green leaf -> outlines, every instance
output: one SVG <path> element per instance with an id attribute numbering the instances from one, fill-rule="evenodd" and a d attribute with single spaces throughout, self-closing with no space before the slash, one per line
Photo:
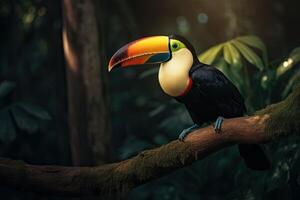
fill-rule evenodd
<path id="1" fill-rule="evenodd" d="M 225 43 L 223 50 L 223 53 L 225 61 L 229 64 L 233 64 L 233 60 L 230 49 L 229 48 L 230 43 L 226 42 L 228 43 Z"/>
<path id="2" fill-rule="evenodd" d="M 166 109 L 166 105 L 162 104 L 163 105 L 158 106 L 149 113 L 149 116 L 152 117 L 153 117 L 159 114 L 165 110 Z"/>
<path id="3" fill-rule="evenodd" d="M 16 85 L 14 82 L 9 81 L 5 81 L 1 83 L 0 88 L 0 98 L 2 98 L 8 95 L 9 94 L 15 89 Z"/>
<path id="4" fill-rule="evenodd" d="M 223 51 L 225 61 L 229 64 L 240 69 L 241 67 L 241 61 L 240 54 L 236 48 L 237 47 L 233 46 L 230 42 L 226 42 L 228 43 L 225 43 Z"/>
<path id="5" fill-rule="evenodd" d="M 294 57 L 294 58 L 297 62 L 300 61 L 300 47 L 298 47 L 294 49 L 293 50 L 291 53 Z"/>
<path id="6" fill-rule="evenodd" d="M 276 167 L 273 171 L 272 175 L 270 176 L 267 187 L 267 191 L 271 191 L 275 189 L 279 188 L 286 184 L 289 181 L 290 177 L 290 169 L 289 165 L 285 162 L 284 161 L 280 161 Z"/>
<path id="7" fill-rule="evenodd" d="M 32 116 L 26 113 L 26 112 L 15 106 L 14 107 L 10 107 L 12 108 L 10 109 L 17 125 L 20 129 L 29 133 L 34 133 L 38 131 L 39 127 L 39 126 L 36 120 L 31 117 Z"/>
<path id="8" fill-rule="evenodd" d="M 237 38 L 238 41 L 248 45 L 249 46 L 254 47 L 261 50 L 263 55 L 263 60 L 266 67 L 268 63 L 267 50 L 265 44 L 263 42 L 259 37 L 255 36 L 242 36 Z"/>
<path id="9" fill-rule="evenodd" d="M 276 71 L 277 77 L 279 77 L 281 76 L 289 70 L 293 68 L 300 60 L 300 47 L 298 47 L 293 50 L 285 61 L 284 61 L 278 66 Z"/>
<path id="10" fill-rule="evenodd" d="M 211 64 L 217 59 L 220 54 L 223 47 L 223 44 L 218 44 L 220 45 L 215 45 L 217 46 L 212 47 L 200 55 L 199 54 L 198 59 L 202 62 L 207 64 Z"/>
<path id="11" fill-rule="evenodd" d="M 215 65 L 215 66 L 227 76 L 230 78 L 230 73 L 231 73 L 227 62 L 226 62 L 224 58 L 219 58 Z"/>
<path id="12" fill-rule="evenodd" d="M 261 84 L 262 88 L 267 89 L 269 86 L 269 79 L 268 74 L 267 76 L 266 74 L 262 76 L 261 79 Z"/>
<path id="13" fill-rule="evenodd" d="M 258 55 L 246 45 L 236 40 L 232 40 L 232 44 L 237 48 L 247 61 L 255 66 L 260 70 L 262 71 L 264 68 L 263 62 L 262 61 Z"/>
<path id="14" fill-rule="evenodd" d="M 51 117 L 47 111 L 41 107 L 30 103 L 21 102 L 23 103 L 16 103 L 16 106 L 20 107 L 22 109 L 28 113 L 29 114 L 40 119 L 45 120 L 51 120 Z"/>
<path id="15" fill-rule="evenodd" d="M 10 114 L 8 110 L 6 110 L 1 112 L 0 113 L 0 140 L 3 142 L 8 143 L 12 142 L 15 138 L 16 137 L 16 133 L 13 122 L 11 118 Z"/>
<path id="16" fill-rule="evenodd" d="M 300 70 L 299 70 L 294 74 L 293 74 L 291 78 L 289 80 L 286 86 L 285 87 L 283 92 L 282 95 L 283 98 L 287 96 L 290 91 L 291 91 L 294 86 L 300 83 Z"/>

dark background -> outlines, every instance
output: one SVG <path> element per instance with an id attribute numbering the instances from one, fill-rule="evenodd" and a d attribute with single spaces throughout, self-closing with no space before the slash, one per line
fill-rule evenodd
<path id="1" fill-rule="evenodd" d="M 68 105 L 65 64 L 62 41 L 62 3 L 58 0 L 0 0 L 0 83 L 9 83 L 12 88 L 1 101 L 0 113 L 5 113 L 7 108 L 17 102 L 25 102 L 30 104 L 32 116 L 20 116 L 24 123 L 21 127 L 13 123 L 9 125 L 7 116 L 3 114 L 0 119 L 0 156 L 22 160 L 34 164 L 72 165 L 68 123 Z M 194 46 L 199 54 L 214 45 L 242 35 L 257 35 L 266 44 L 271 67 L 278 65 L 286 58 L 292 50 L 300 45 L 300 19 L 299 12 L 300 2 L 296 0 L 283 1 L 277 0 L 153 0 L 149 1 L 133 0 L 102 0 L 104 9 L 96 8 L 101 14 L 104 27 L 101 31 L 105 45 L 101 67 L 107 68 L 107 61 L 116 50 L 129 41 L 145 36 L 179 34 L 185 36 Z M 299 199 L 300 183 L 300 150 L 299 139 L 293 137 L 267 146 L 266 150 L 274 165 L 270 172 L 255 172 L 246 168 L 242 162 L 235 147 L 229 148 L 159 180 L 147 184 L 132 191 L 127 199 Z M 132 156 L 144 149 L 156 147 L 176 138 L 182 129 L 190 125 L 191 121 L 183 107 L 165 95 L 160 89 L 156 74 L 151 72 L 151 66 L 141 66 L 136 68 L 117 71 L 108 75 L 108 90 L 110 105 L 112 130 L 110 143 L 111 151 L 110 161 L 118 161 Z M 282 94 L 284 86 L 289 82 L 289 77 L 297 71 L 297 65 L 295 69 L 273 88 L 272 95 L 258 103 L 258 98 L 252 98 L 248 106 L 249 110 L 257 110 L 286 96 Z M 49 197 L 2 188 L 0 188 L 0 199 L 61 199 L 54 197 Z M 255 74 L 249 74 L 250 78 L 255 82 Z"/>

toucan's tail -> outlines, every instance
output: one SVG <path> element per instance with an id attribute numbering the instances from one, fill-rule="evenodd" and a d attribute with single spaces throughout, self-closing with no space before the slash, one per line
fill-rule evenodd
<path id="1" fill-rule="evenodd" d="M 255 170 L 267 170 L 271 168 L 271 164 L 268 158 L 264 152 L 261 146 L 257 144 L 240 144 L 239 146 L 238 144 L 240 154 L 243 158 L 248 168 Z"/>

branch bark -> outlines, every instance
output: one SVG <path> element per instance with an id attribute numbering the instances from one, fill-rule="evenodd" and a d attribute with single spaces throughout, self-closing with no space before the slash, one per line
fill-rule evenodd
<path id="1" fill-rule="evenodd" d="M 280 136 L 285 136 L 294 133 L 300 133 L 300 86 L 285 100 L 281 102 L 270 106 L 260 111 L 253 116 L 229 119 L 225 120 L 220 134 L 216 134 L 212 126 L 209 126 L 195 131 L 187 136 L 186 140 L 182 142 L 175 140 L 163 146 L 150 150 L 143 151 L 133 158 L 116 163 L 103 165 L 95 167 L 74 167 L 52 166 L 38 166 L 27 164 L 22 161 L 11 160 L 7 159 L 0 159 L 0 185 L 2 186 L 51 195 L 74 196 L 98 195 L 104 198 L 110 197 L 119 197 L 136 187 L 150 181 L 161 177 L 180 168 L 190 165 L 192 163 L 228 146 L 241 143 L 266 143 L 278 138 Z"/>

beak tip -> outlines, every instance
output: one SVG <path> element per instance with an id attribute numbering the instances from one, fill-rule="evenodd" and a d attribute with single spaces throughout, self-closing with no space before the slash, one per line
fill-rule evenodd
<path id="1" fill-rule="evenodd" d="M 108 66 L 108 72 L 111 72 L 114 66 L 114 65 L 112 61 L 113 60 L 110 60 Z"/>

